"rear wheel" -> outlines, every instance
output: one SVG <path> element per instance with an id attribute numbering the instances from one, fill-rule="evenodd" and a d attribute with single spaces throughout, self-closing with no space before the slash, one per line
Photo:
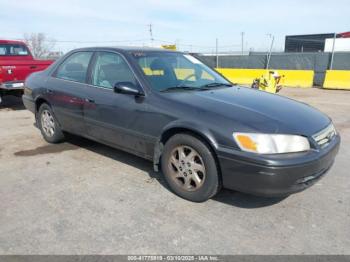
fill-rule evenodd
<path id="1" fill-rule="evenodd" d="M 212 152 L 206 144 L 199 139 L 193 136 L 185 134 L 177 134 L 170 138 L 165 145 L 161 160 L 162 171 L 169 186 L 177 195 L 188 200 L 196 202 L 203 202 L 214 196 L 220 190 L 220 181 L 215 159 Z"/>
<path id="2" fill-rule="evenodd" d="M 53 113 L 51 107 L 47 104 L 45 103 L 40 106 L 38 113 L 37 120 L 38 126 L 45 140 L 50 143 L 56 143 L 60 142 L 64 140 L 64 135 Z"/>

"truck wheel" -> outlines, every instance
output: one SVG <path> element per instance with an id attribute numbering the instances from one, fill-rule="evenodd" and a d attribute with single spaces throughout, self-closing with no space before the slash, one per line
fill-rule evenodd
<path id="1" fill-rule="evenodd" d="M 170 138 L 165 145 L 163 153 L 161 157 L 161 167 L 167 183 L 173 192 L 185 199 L 195 202 L 203 202 L 214 196 L 221 189 L 221 184 L 217 166 L 213 154 L 207 145 L 200 140 L 193 136 L 185 134 L 177 134 Z"/>
<path id="2" fill-rule="evenodd" d="M 58 143 L 64 140 L 64 135 L 53 113 L 51 108 L 48 104 L 44 103 L 40 106 L 38 113 L 37 121 L 39 129 L 41 130 L 42 135 L 47 142 L 52 143 Z"/>

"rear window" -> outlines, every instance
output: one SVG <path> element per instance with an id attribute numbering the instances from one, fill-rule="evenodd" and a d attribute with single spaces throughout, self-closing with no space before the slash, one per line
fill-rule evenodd
<path id="1" fill-rule="evenodd" d="M 27 48 L 25 45 L 17 44 L 0 44 L 0 56 L 25 56 L 29 55 L 29 53 Z"/>
<path id="2" fill-rule="evenodd" d="M 93 53 L 91 52 L 87 52 L 83 51 L 85 52 L 78 52 L 74 53 L 67 58 L 58 68 L 56 73 L 56 77 L 59 78 L 76 82 L 85 83 L 86 81 L 87 72 L 89 63 Z"/>

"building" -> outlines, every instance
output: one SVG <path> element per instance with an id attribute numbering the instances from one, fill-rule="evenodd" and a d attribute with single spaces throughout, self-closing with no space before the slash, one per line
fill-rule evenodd
<path id="1" fill-rule="evenodd" d="M 325 52 L 330 52 L 329 48 L 330 42 L 333 43 L 334 35 L 338 39 L 346 39 L 344 38 L 350 39 L 350 32 L 346 32 L 344 33 L 338 33 L 340 34 L 334 33 L 319 34 L 301 35 L 296 35 L 286 36 L 285 45 L 285 52 L 322 52 L 327 51 Z M 348 41 L 346 40 L 340 40 L 338 45 L 336 40 L 336 45 L 341 49 L 342 46 L 347 45 Z"/>
<path id="2" fill-rule="evenodd" d="M 320 34 L 302 35 L 298 35 L 286 36 L 285 45 L 285 52 L 323 52 L 325 47 L 325 43 L 326 39 L 333 38 L 334 38 L 334 33 L 329 33 L 325 34 Z"/>
<path id="3" fill-rule="evenodd" d="M 49 52 L 49 53 L 46 58 L 47 59 L 54 60 L 56 60 L 65 54 L 61 51 L 52 51 L 54 52 Z"/>
<path id="4" fill-rule="evenodd" d="M 326 39 L 324 52 L 332 52 L 334 49 L 334 52 L 350 52 L 350 38 L 336 38 L 334 43 L 334 38 L 329 38 L 331 39 Z"/>

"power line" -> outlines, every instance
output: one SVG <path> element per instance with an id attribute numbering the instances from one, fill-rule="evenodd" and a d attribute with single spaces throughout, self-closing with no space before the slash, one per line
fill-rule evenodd
<path id="1" fill-rule="evenodd" d="M 127 39 L 119 40 L 106 40 L 100 41 L 78 40 L 63 40 L 45 39 L 45 42 L 52 43 L 60 43 L 65 44 L 63 43 L 72 44 L 110 44 L 117 43 L 115 44 L 122 43 L 143 42 L 147 42 L 151 39 L 153 46 L 154 42 L 169 44 L 173 44 L 177 41 L 172 41 L 160 39 L 155 39 L 153 36 L 153 26 L 151 23 L 149 26 L 148 24 L 150 31 L 150 39 L 145 38 L 139 39 L 131 39 L 125 40 Z M 182 43 L 181 46 L 192 49 L 192 48 L 201 49 L 202 49 L 202 53 L 205 50 L 211 52 L 209 51 L 214 51 L 216 47 L 214 44 L 213 46 L 207 45 L 198 45 L 187 43 Z M 237 48 L 240 47 L 240 44 L 232 44 L 230 45 L 220 45 L 220 52 L 218 53 L 225 52 L 231 52 L 227 49 L 233 48 Z M 16 40 L 24 41 L 26 39 L 20 38 L 16 38 Z M 229 51 L 224 51 L 225 49 Z"/>
<path id="2" fill-rule="evenodd" d="M 193 47 L 206 48 L 215 48 L 215 46 L 196 45 L 192 44 L 181 44 L 181 46 Z M 227 48 L 234 47 L 238 47 L 241 45 L 239 44 L 235 44 L 230 45 L 223 45 L 221 46 L 220 44 L 220 48 Z M 157 39 L 153 39 L 156 41 L 171 44 L 169 43 L 173 43 L 175 42 L 163 40 Z"/>
<path id="3" fill-rule="evenodd" d="M 97 43 L 95 44 L 102 43 L 117 43 L 138 42 L 143 42 L 151 40 L 152 42 L 156 41 L 157 42 L 171 44 L 173 44 L 177 41 L 172 41 L 159 39 L 155 39 L 153 36 L 153 25 L 149 24 L 150 39 L 145 38 L 141 39 L 133 39 L 125 40 L 127 39 L 121 40 L 106 40 L 100 41 L 80 40 L 61 40 L 49 39 L 45 39 L 45 42 L 60 43 L 73 43 L 82 44 Z M 210 49 L 211 48 L 215 48 L 215 46 L 203 45 L 198 45 L 187 43 L 182 43 L 181 46 L 202 48 L 206 48 Z M 221 45 L 220 48 L 227 48 L 238 47 L 241 45 L 239 44 L 232 44 L 230 45 Z M 14 40 L 18 40 L 23 41 L 26 39 L 21 38 L 17 38 Z"/>
<path id="4" fill-rule="evenodd" d="M 114 40 L 96 41 L 90 41 L 72 40 L 52 40 L 46 39 L 45 42 L 62 43 L 83 43 L 81 44 L 88 43 L 114 43 L 131 42 L 138 42 L 145 41 L 148 39 L 144 39 L 126 40 Z M 17 40 L 24 41 L 25 39 L 18 38 L 14 40 Z"/>

